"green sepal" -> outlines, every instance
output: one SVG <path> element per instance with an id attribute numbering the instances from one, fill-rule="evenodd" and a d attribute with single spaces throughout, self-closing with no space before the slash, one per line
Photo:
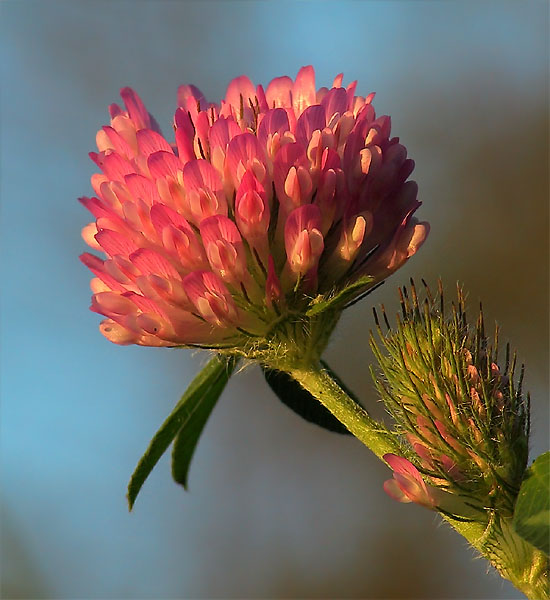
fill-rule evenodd
<path id="1" fill-rule="evenodd" d="M 526 472 L 515 505 L 513 521 L 513 525 L 518 535 L 543 552 L 550 555 L 550 452 L 546 452 L 538 457 Z"/>
<path id="2" fill-rule="evenodd" d="M 351 435 L 347 428 L 324 406 L 287 373 L 262 366 L 263 373 L 267 383 L 271 389 L 283 403 L 301 417 L 307 421 L 317 425 L 329 431 L 346 435 Z M 332 377 L 337 379 L 335 375 L 331 372 Z"/>
<path id="3" fill-rule="evenodd" d="M 180 433 L 183 439 L 184 434 L 189 437 L 189 443 L 179 442 L 184 449 L 178 451 L 178 464 L 176 470 L 178 474 L 184 473 L 183 480 L 185 480 L 192 454 L 201 432 L 212 409 L 224 388 L 235 366 L 235 359 L 215 355 L 193 380 L 180 400 L 154 436 L 131 477 L 128 487 L 127 498 L 130 511 L 132 509 L 138 494 L 143 484 L 154 467 L 176 436 Z"/>
<path id="4" fill-rule="evenodd" d="M 343 289 L 333 295 L 326 296 L 320 295 L 312 300 L 308 309 L 305 316 L 311 317 L 319 314 L 327 310 L 341 307 L 353 300 L 365 288 L 375 280 L 372 276 L 367 275 L 361 277 Z"/>

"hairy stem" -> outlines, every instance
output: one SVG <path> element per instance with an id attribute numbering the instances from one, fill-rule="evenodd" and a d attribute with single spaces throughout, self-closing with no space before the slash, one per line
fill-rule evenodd
<path id="1" fill-rule="evenodd" d="M 320 363 L 306 367 L 288 368 L 287 371 L 302 387 L 308 391 L 322 404 L 356 437 L 376 455 L 380 458 L 387 453 L 400 451 L 399 445 L 395 438 L 384 426 L 373 419 L 366 410 L 351 398 Z"/>

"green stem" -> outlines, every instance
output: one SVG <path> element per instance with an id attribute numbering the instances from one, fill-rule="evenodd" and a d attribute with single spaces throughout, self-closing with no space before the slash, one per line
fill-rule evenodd
<path id="1" fill-rule="evenodd" d="M 356 402 L 343 390 L 328 372 L 319 363 L 310 366 L 297 368 L 289 367 L 286 371 L 290 375 L 318 400 L 356 437 L 378 457 L 382 458 L 385 453 L 400 453 L 400 447 L 394 436 L 382 425 L 376 421 Z"/>
<path id="2" fill-rule="evenodd" d="M 464 522 L 442 514 L 443 518 L 487 559 L 491 562 L 503 577 L 508 579 L 530 599 L 537 600 L 550 600 L 548 585 L 548 557 L 520 538 L 509 524 L 509 519 L 503 519 L 494 514 L 488 523 Z M 305 389 L 320 402 L 360 441 L 380 459 L 387 453 L 401 454 L 401 449 L 396 437 L 381 424 L 374 420 L 343 388 L 322 364 L 316 363 L 297 367 L 290 365 L 283 369 Z"/>

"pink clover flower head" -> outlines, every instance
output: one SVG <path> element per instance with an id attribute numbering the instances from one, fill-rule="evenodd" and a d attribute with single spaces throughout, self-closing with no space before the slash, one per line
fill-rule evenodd
<path id="1" fill-rule="evenodd" d="M 89 154 L 101 171 L 91 176 L 95 197 L 80 199 L 95 219 L 83 231 L 84 240 L 103 257 L 87 253 L 80 258 L 94 273 L 92 309 L 106 317 L 99 329 L 114 343 L 153 346 L 196 346 L 220 349 L 259 345 L 279 331 L 287 315 L 295 323 L 315 303 L 318 323 L 325 303 L 333 326 L 343 307 L 334 300 L 341 291 L 355 285 L 346 302 L 388 277 L 419 249 L 430 228 L 412 216 L 419 206 L 416 183 L 408 180 L 414 165 L 397 137 L 390 137 L 390 117 L 376 117 L 372 103 L 373 96 L 355 96 L 356 82 L 343 88 L 340 74 L 329 89 L 316 87 L 313 67 L 303 67 L 294 81 L 288 77 L 274 78 L 265 89 L 242 76 L 232 80 L 220 104 L 209 103 L 195 85 L 181 85 L 178 91 L 173 140 L 167 140 L 139 97 L 130 87 L 121 90 L 124 109 L 115 104 L 110 107 L 111 122 L 96 134 L 98 151 Z"/>

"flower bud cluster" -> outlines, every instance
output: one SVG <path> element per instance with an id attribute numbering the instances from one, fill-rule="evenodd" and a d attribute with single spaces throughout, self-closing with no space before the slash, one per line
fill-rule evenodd
<path id="1" fill-rule="evenodd" d="M 377 387 L 403 441 L 403 456 L 385 455 L 386 460 L 394 472 L 394 478 L 384 485 L 389 495 L 403 502 L 415 502 L 442 512 L 484 521 L 486 511 L 495 508 L 510 514 L 526 467 L 528 448 L 529 417 L 528 400 L 522 393 L 523 365 L 517 382 L 515 376 L 516 356 L 511 357 L 508 344 L 503 368 L 498 365 L 498 327 L 492 340 L 485 334 L 483 314 L 481 306 L 475 327 L 468 324 L 463 293 L 458 287 L 458 299 L 446 316 L 441 285 L 435 299 L 426 285 L 424 303 L 419 302 L 414 282 L 411 282 L 410 295 L 406 288 L 400 289 L 402 316 L 397 316 L 397 327 L 391 328 L 383 308 L 382 313 L 388 332 L 383 332 L 375 311 L 380 346 L 372 335 L 371 344 L 382 372 L 379 376 L 373 372 Z"/>

